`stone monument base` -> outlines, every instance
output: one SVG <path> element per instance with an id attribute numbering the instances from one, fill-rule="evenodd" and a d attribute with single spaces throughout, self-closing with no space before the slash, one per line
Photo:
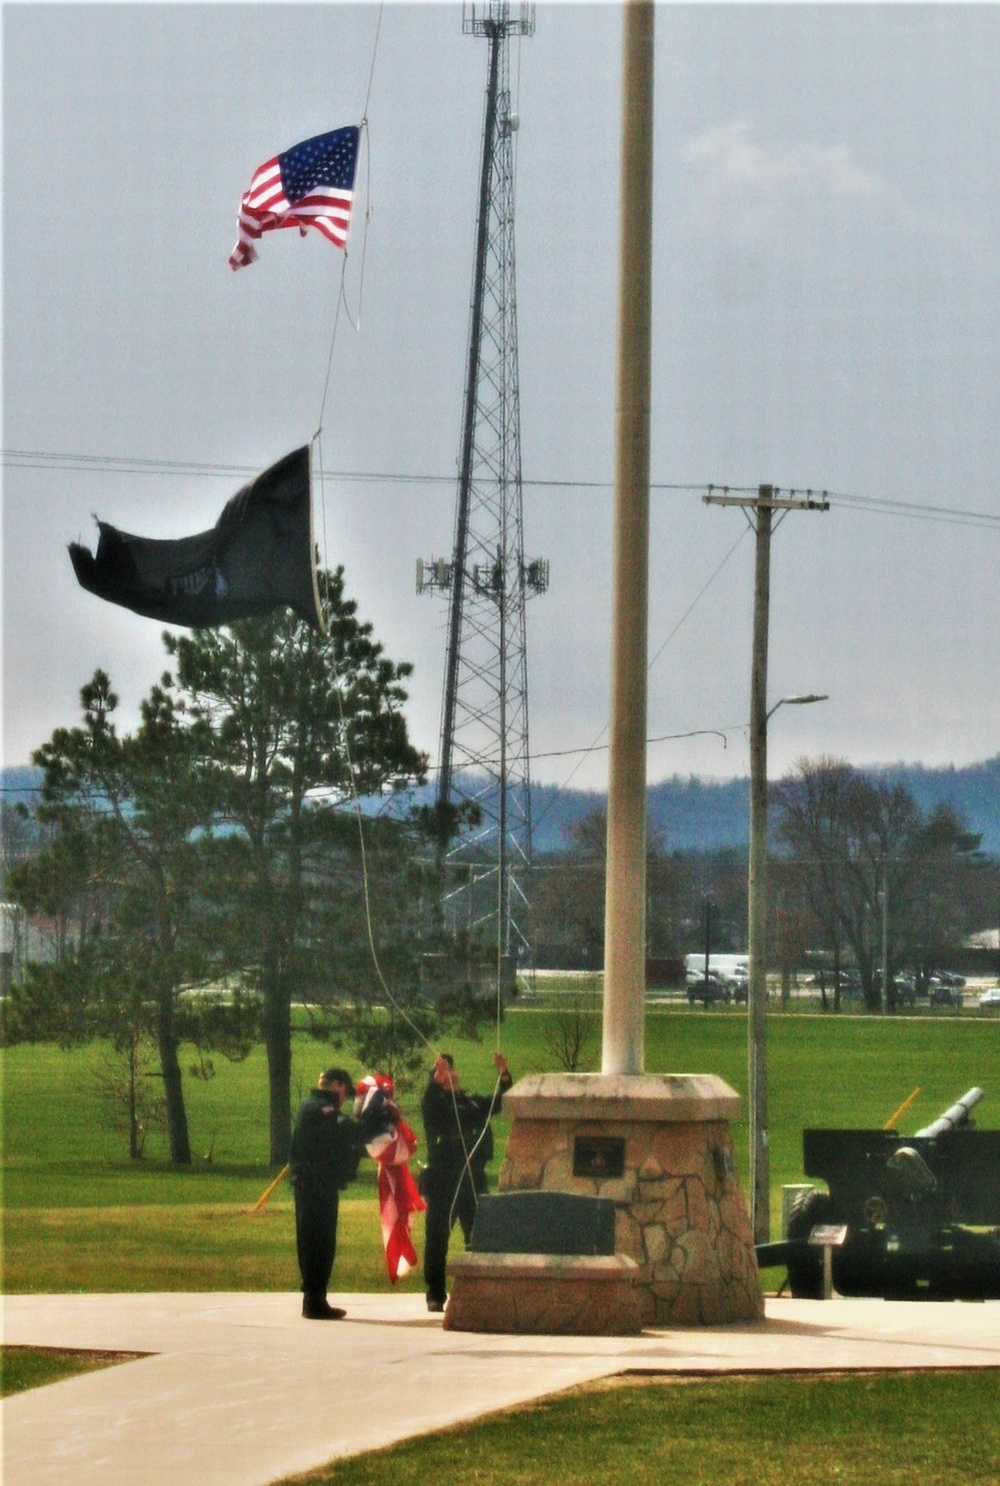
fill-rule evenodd
<path id="1" fill-rule="evenodd" d="M 513 1124 L 500 1172 L 500 1191 L 541 1190 L 611 1198 L 615 1205 L 615 1255 L 632 1258 L 642 1275 L 637 1285 L 642 1326 L 742 1324 L 763 1319 L 764 1308 L 749 1216 L 733 1158 L 728 1122 L 740 1112 L 737 1093 L 714 1074 L 612 1075 L 569 1073 L 533 1075 L 521 1080 L 504 1097 L 504 1109 L 513 1115 Z M 497 1255 L 482 1256 L 496 1264 Z"/>
<path id="2" fill-rule="evenodd" d="M 625 1336 L 639 1334 L 642 1329 L 642 1282 L 646 1277 L 634 1260 L 625 1256 L 563 1256 L 467 1252 L 448 1259 L 450 1292 L 443 1318 L 443 1329 L 516 1334 Z"/>

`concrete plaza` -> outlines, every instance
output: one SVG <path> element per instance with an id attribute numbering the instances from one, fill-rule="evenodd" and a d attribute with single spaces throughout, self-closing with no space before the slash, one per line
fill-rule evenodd
<path id="1" fill-rule="evenodd" d="M 297 1294 L 208 1294 L 3 1296 L 3 1341 L 7 1344 L 145 1354 L 135 1360 L 10 1397 L 3 1402 L 3 1482 L 8 1486 L 177 1486 L 198 1482 L 261 1486 L 326 1463 L 536 1399 L 555 1391 L 624 1372 L 723 1373 L 934 1368 L 1000 1368 L 1000 1304 L 916 1303 L 834 1299 L 825 1302 L 770 1298 L 763 1323 L 741 1326 L 648 1330 L 633 1338 L 518 1336 L 442 1331 L 440 1316 L 428 1316 L 421 1294 L 365 1294 L 330 1297 L 347 1308 L 347 1319 L 333 1324 L 302 1321 Z"/>

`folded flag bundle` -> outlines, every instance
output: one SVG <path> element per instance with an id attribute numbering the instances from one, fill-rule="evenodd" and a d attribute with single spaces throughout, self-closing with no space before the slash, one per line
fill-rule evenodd
<path id="1" fill-rule="evenodd" d="M 381 1229 L 389 1279 L 393 1284 L 417 1265 L 418 1259 L 411 1235 L 413 1213 L 424 1210 L 426 1205 L 420 1196 L 408 1163 L 417 1149 L 417 1137 L 412 1129 L 401 1117 L 392 1101 L 393 1081 L 385 1075 L 371 1074 L 359 1082 L 356 1089 L 356 1112 L 365 1130 L 367 1153 L 377 1162 Z"/>

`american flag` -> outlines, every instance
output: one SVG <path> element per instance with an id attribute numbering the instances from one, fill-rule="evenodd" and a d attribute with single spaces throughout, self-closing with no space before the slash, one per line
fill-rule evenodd
<path id="1" fill-rule="evenodd" d="M 304 237 L 308 227 L 314 227 L 338 247 L 345 248 L 349 228 L 359 141 L 359 127 L 349 126 L 302 142 L 262 164 L 254 174 L 249 188 L 242 198 L 238 221 L 238 241 L 228 260 L 234 270 L 252 262 L 257 255 L 253 243 L 267 230 L 297 226 Z"/>
<path id="2" fill-rule="evenodd" d="M 363 1120 L 368 1115 L 370 1124 L 384 1111 L 379 1129 L 370 1131 L 366 1146 L 367 1153 L 377 1162 L 381 1230 L 389 1280 L 393 1284 L 418 1264 L 418 1258 L 411 1235 L 413 1214 L 426 1208 L 409 1167 L 409 1161 L 417 1149 L 417 1137 L 392 1104 L 393 1082 L 387 1075 L 370 1074 L 357 1084 L 355 1114 Z"/>

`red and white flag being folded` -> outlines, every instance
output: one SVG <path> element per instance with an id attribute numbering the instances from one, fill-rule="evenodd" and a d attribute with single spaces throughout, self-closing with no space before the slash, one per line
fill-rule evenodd
<path id="1" fill-rule="evenodd" d="M 411 1236 L 413 1214 L 426 1208 L 409 1167 L 409 1161 L 417 1149 L 417 1138 L 413 1130 L 401 1117 L 392 1101 L 393 1081 L 385 1075 L 371 1074 L 357 1084 L 355 1112 L 367 1129 L 366 1151 L 377 1163 L 381 1229 L 389 1279 L 393 1284 L 417 1265 L 418 1257 Z"/>

